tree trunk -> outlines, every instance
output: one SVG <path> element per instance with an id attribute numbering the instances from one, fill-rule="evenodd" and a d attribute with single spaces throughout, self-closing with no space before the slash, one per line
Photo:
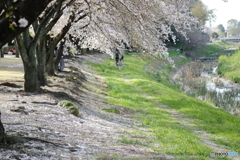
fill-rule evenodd
<path id="1" fill-rule="evenodd" d="M 49 76 L 54 76 L 55 75 L 55 71 L 54 58 L 54 50 L 52 50 L 50 51 L 49 49 L 48 54 L 46 67 L 46 71 Z"/>
<path id="2" fill-rule="evenodd" d="M 6 143 L 6 136 L 4 127 L 1 121 L 1 111 L 0 114 L 0 143 Z"/>
<path id="3" fill-rule="evenodd" d="M 39 52 L 37 57 L 38 61 L 38 78 L 40 85 L 41 86 L 43 86 L 47 85 L 46 71 L 45 62 L 44 64 L 45 60 L 44 60 L 46 56 L 42 56 L 45 54 L 39 54 Z"/>
<path id="4" fill-rule="evenodd" d="M 48 44 L 49 48 L 49 49 L 47 53 L 47 59 L 46 70 L 49 76 L 50 75 L 55 75 L 54 71 L 55 71 L 54 53 L 54 50 L 58 43 L 58 42 L 62 40 L 69 30 L 71 26 L 71 24 L 74 20 L 75 16 L 75 14 L 73 14 L 69 17 L 69 21 L 68 23 L 56 37 L 55 36 L 51 42 L 50 40 L 49 46 Z M 81 16 L 84 18 L 85 16 L 86 15 Z"/>
<path id="5" fill-rule="evenodd" d="M 4 58 L 4 53 L 1 47 L 0 51 L 1 57 Z"/>
<path id="6" fill-rule="evenodd" d="M 24 45 L 31 43 L 27 41 L 30 41 L 29 32 L 26 30 L 23 34 L 16 37 L 16 38 L 21 56 L 23 62 L 25 74 L 24 75 L 25 82 L 24 84 L 24 88 L 25 92 L 37 92 L 41 89 L 40 88 L 38 77 L 38 73 L 36 57 L 36 48 L 31 47 L 27 49 L 28 48 Z M 24 37 L 26 38 L 23 38 Z"/>
<path id="7" fill-rule="evenodd" d="M 39 83 L 38 76 L 37 66 L 33 63 L 29 63 L 27 67 L 24 66 L 25 75 L 24 76 L 25 80 L 24 87 L 25 92 L 38 92 L 40 89 Z"/>
<path id="8" fill-rule="evenodd" d="M 18 45 L 16 39 L 14 39 L 15 49 L 15 55 L 18 59 L 20 57 L 20 53 L 18 52 L 20 52 L 18 48 Z"/>
<path id="9" fill-rule="evenodd" d="M 37 64 L 38 70 L 38 77 L 40 85 L 40 86 L 44 86 L 47 85 L 47 81 L 46 68 L 45 64 L 46 64 L 46 43 L 43 38 L 38 44 L 37 51 L 37 58 L 38 66 Z"/>

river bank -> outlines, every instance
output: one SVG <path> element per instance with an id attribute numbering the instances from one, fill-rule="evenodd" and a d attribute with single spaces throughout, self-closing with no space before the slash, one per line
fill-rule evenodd
<path id="1" fill-rule="evenodd" d="M 195 60 L 188 63 L 180 67 L 173 73 L 171 75 L 170 79 L 176 84 L 177 84 L 182 91 L 187 94 L 195 97 L 200 100 L 208 101 L 216 106 L 225 110 L 232 114 L 240 117 L 240 84 L 236 83 L 217 74 L 218 64 L 218 59 L 213 57 L 218 57 L 221 55 L 228 55 L 232 54 L 235 48 L 229 48 L 216 53 L 210 54 L 204 57 L 200 57 Z"/>
<path id="2" fill-rule="evenodd" d="M 223 151 L 231 150 L 239 152 L 239 143 L 238 138 L 240 119 L 219 108 L 215 107 L 207 102 L 198 100 L 183 93 L 174 86 L 165 81 L 164 74 L 168 75 L 166 70 L 171 69 L 167 60 L 159 60 L 158 58 L 151 55 L 134 55 L 130 54 L 125 56 L 125 59 L 123 68 L 120 72 L 116 67 L 113 61 L 108 60 L 103 65 L 90 64 L 97 69 L 97 73 L 104 78 L 109 90 L 108 94 L 109 98 L 107 102 L 123 106 L 138 111 L 136 118 L 142 121 L 141 126 L 147 128 L 151 131 L 153 136 L 151 141 L 155 142 L 159 145 L 151 146 L 152 143 L 148 143 L 142 144 L 153 147 L 157 151 L 170 154 L 175 155 L 172 159 L 214 159 L 208 155 L 211 150 L 224 152 Z M 238 157 L 224 157 L 231 159 L 238 159 Z M 135 143 L 130 138 L 131 143 Z M 155 76 L 151 74 L 155 72 Z M 184 56 L 182 59 L 186 59 Z"/>

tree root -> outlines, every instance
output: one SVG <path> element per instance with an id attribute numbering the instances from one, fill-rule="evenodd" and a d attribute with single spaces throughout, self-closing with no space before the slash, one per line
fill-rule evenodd
<path id="1" fill-rule="evenodd" d="M 52 145 L 60 147 L 58 146 L 63 145 L 65 144 L 59 143 L 50 142 L 50 141 L 37 138 L 31 137 L 27 137 L 11 136 L 7 135 L 5 139 L 5 142 L 1 141 L 4 143 L 0 143 L 0 145 L 11 145 L 21 143 L 25 143 L 29 141 L 36 141 L 44 143 L 52 144 Z"/>

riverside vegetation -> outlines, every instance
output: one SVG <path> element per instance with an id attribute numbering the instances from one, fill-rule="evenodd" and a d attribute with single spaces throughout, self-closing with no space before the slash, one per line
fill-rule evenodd
<path id="1" fill-rule="evenodd" d="M 96 73 L 104 78 L 108 89 L 104 94 L 108 95 L 105 102 L 125 107 L 138 112 L 132 117 L 142 122 L 139 127 L 146 127 L 152 134 L 151 142 L 157 143 L 155 146 L 149 146 L 148 143 L 140 143 L 138 144 L 150 147 L 154 150 L 168 154 L 175 155 L 177 159 L 211 159 L 210 152 L 214 151 L 216 152 L 225 151 L 240 152 L 240 120 L 239 118 L 228 113 L 222 109 L 217 108 L 208 102 L 198 100 L 183 93 L 171 84 L 166 82 L 166 77 L 162 79 L 164 82 L 160 82 L 145 74 L 143 70 L 148 63 L 149 62 L 143 60 L 141 56 L 134 54 L 130 55 L 126 55 L 123 70 L 119 71 L 115 66 L 113 60 L 108 60 L 101 64 L 96 64 L 90 63 L 89 65 L 96 68 Z M 136 143 L 136 142 L 125 136 L 123 140 L 127 143 Z M 229 159 L 233 157 L 218 157 L 215 159 Z M 169 70 L 169 67 L 165 67 Z"/>
<path id="2" fill-rule="evenodd" d="M 240 58 L 240 50 L 237 50 L 235 53 L 230 56 L 224 55 L 223 55 L 219 57 L 218 66 L 218 73 L 222 75 L 222 76 L 232 80 L 233 81 L 237 83 L 239 83 L 240 81 L 240 74 L 239 76 L 240 70 L 240 66 L 239 62 Z"/>
<path id="3" fill-rule="evenodd" d="M 152 61 L 143 69 L 147 70 L 147 75 L 152 77 L 156 80 L 170 87 L 177 87 L 185 93 L 193 97 L 213 103 L 216 107 L 222 108 L 228 112 L 237 116 L 240 116 L 240 101 L 237 100 L 240 92 L 239 85 L 235 84 L 220 75 L 216 75 L 216 71 L 221 72 L 222 66 L 221 57 L 226 57 L 235 53 L 235 48 L 238 48 L 239 43 L 216 42 L 218 43 L 212 43 L 194 51 L 194 53 L 191 53 L 191 58 L 196 61 L 191 61 L 191 59 L 184 56 L 176 51 L 171 49 L 169 52 L 169 56 L 174 60 L 175 64 L 175 70 L 170 68 L 167 61 L 163 59 Z M 214 59 L 209 61 L 201 61 L 196 57 L 202 57 L 208 59 Z M 227 63 L 224 68 L 228 68 L 230 66 L 238 66 Z M 225 56 L 220 56 L 220 60 L 221 64 L 217 62 L 217 58 L 220 54 Z M 225 69 L 228 74 L 232 70 Z M 168 77 L 169 73 L 171 83 L 169 83 L 169 79 Z M 185 55 L 190 54 L 186 51 Z M 176 84 L 173 86 L 170 84 L 172 83 Z M 220 97 L 219 93 L 222 94 Z M 224 92 L 224 94 L 221 93 Z"/>
<path id="4" fill-rule="evenodd" d="M 178 85 L 181 90 L 188 94 L 201 100 L 209 101 L 219 108 L 222 108 L 230 113 L 240 117 L 240 102 L 238 99 L 240 91 L 238 83 L 236 84 L 238 77 L 236 68 L 238 66 L 236 62 L 238 58 L 236 53 L 235 55 L 235 48 L 238 48 L 239 44 L 237 43 L 227 43 L 219 42 L 207 46 L 197 52 L 202 53 L 201 57 L 202 56 L 212 58 L 220 56 L 219 60 L 207 61 L 198 61 L 200 60 L 190 62 L 180 68 L 174 76 L 173 78 Z M 234 75 L 233 67 L 235 70 L 235 76 L 231 76 L 232 78 L 225 76 L 229 74 Z M 231 56 L 228 59 L 227 56 Z M 217 70 L 218 76 L 216 73 Z M 222 73 L 224 70 L 224 74 Z"/>

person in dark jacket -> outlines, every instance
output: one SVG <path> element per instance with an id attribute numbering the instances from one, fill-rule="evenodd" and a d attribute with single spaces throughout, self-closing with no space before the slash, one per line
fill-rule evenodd
<path id="1" fill-rule="evenodd" d="M 116 48 L 115 52 L 115 56 L 116 66 L 118 66 L 118 64 L 120 57 L 120 51 Z"/>
<path id="2" fill-rule="evenodd" d="M 118 59 L 117 65 L 119 69 L 119 70 L 123 70 L 122 69 L 124 58 L 123 54 L 120 54 L 119 57 L 119 61 Z"/>

